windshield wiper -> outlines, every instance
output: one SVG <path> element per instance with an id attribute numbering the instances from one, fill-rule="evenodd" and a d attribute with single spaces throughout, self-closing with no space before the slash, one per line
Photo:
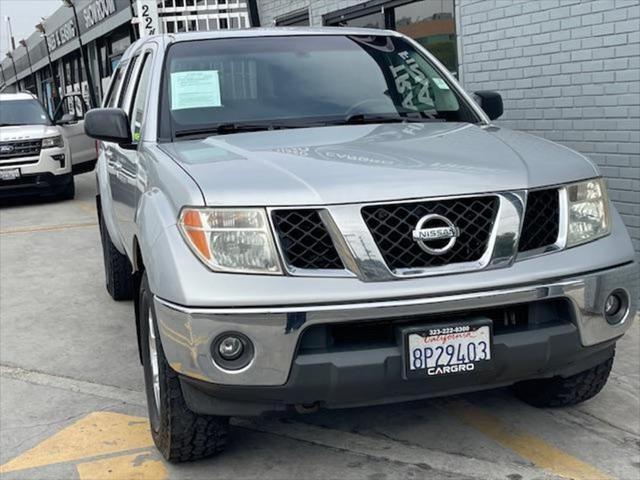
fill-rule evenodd
<path id="1" fill-rule="evenodd" d="M 336 124 L 366 124 L 389 123 L 412 123 L 437 122 L 441 122 L 445 120 L 434 117 L 423 117 L 403 115 L 390 115 L 368 114 L 358 113 L 360 114 L 353 114 L 348 116 L 343 120 L 336 122 Z"/>
<path id="2" fill-rule="evenodd" d="M 276 123 L 271 122 L 267 123 L 227 123 L 203 128 L 179 130 L 175 132 L 175 137 L 179 138 L 191 136 L 202 136 L 221 135 L 245 132 L 252 132 L 284 129 L 303 128 L 317 126 L 317 124 L 301 123 Z"/>

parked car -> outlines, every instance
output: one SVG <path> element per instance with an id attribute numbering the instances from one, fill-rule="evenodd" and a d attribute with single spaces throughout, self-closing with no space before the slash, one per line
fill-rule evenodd
<path id="1" fill-rule="evenodd" d="M 57 112 L 56 121 L 53 122 L 35 95 L 27 93 L 0 94 L 0 197 L 30 194 L 39 194 L 70 199 L 74 197 L 75 193 L 73 174 L 92 170 L 96 161 L 95 142 L 84 133 L 83 114 L 76 113 L 82 108 L 76 95 L 66 96 Z M 73 113 L 64 111 L 62 107 L 71 109 Z"/>
<path id="2" fill-rule="evenodd" d="M 74 92 L 65 95 L 53 114 L 55 123 L 59 125 L 64 139 L 69 145 L 71 157 L 72 173 L 75 175 L 92 171 L 95 167 L 97 156 L 95 141 L 88 136 L 84 130 L 84 117 L 89 108 L 82 94 L 78 92 Z"/>
<path id="3" fill-rule="evenodd" d="M 499 93 L 476 91 L 477 104 L 431 54 L 411 39 L 389 30 L 329 29 L 265 29 L 145 37 L 130 47 L 118 66 L 102 109 L 87 112 L 85 131 L 99 142 L 97 202 L 108 291 L 115 300 L 133 299 L 153 439 L 168 461 L 189 461 L 219 452 L 226 443 L 229 418 L 292 408 L 302 411 L 397 402 L 512 385 L 517 396 L 536 406 L 565 406 L 588 400 L 602 389 L 611 370 L 616 342 L 632 324 L 638 297 L 638 271 L 630 238 L 595 165 L 580 154 L 555 143 L 491 123 L 504 110 Z"/>

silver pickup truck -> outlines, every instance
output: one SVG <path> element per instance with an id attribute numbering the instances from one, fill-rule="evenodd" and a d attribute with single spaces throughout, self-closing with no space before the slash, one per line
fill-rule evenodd
<path id="1" fill-rule="evenodd" d="M 466 94 L 447 70 L 418 43 L 390 30 L 328 29 L 274 29 L 152 36 L 132 44 L 115 73 L 103 108 L 87 112 L 85 130 L 99 142 L 97 201 L 108 290 L 114 300 L 134 299 L 140 356 L 143 364 L 152 434 L 159 449 L 170 462 L 191 460 L 219 452 L 226 443 L 229 418 L 292 408 L 300 411 L 388 403 L 508 386 L 522 399 L 538 407 L 571 405 L 591 398 L 603 388 L 612 366 L 616 342 L 630 326 L 638 306 L 638 267 L 630 239 L 596 167 L 581 154 L 543 139 L 492 124 L 503 110 L 501 95 L 488 91 Z"/>

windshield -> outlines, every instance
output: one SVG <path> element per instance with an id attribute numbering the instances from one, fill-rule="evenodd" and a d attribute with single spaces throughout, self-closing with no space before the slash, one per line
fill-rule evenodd
<path id="1" fill-rule="evenodd" d="M 35 100 L 10 100 L 0 102 L 0 126 L 38 125 L 50 125 L 50 119 L 39 102 Z"/>
<path id="2" fill-rule="evenodd" d="M 334 35 L 324 36 L 264 37 L 204 40 L 178 43 L 170 48 L 165 69 L 161 137 L 167 140 L 190 134 L 230 133 L 243 126 L 258 130 L 260 126 L 273 128 L 385 121 L 438 121 L 475 122 L 480 121 L 468 105 L 427 59 L 410 44 L 401 38 L 383 36 L 355 36 Z"/>

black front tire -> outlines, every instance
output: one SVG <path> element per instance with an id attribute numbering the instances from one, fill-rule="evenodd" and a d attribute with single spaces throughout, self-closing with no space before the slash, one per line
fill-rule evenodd
<path id="1" fill-rule="evenodd" d="M 62 189 L 59 195 L 59 199 L 60 198 L 63 200 L 70 200 L 74 199 L 75 195 L 75 183 L 73 177 L 71 177 L 71 179 L 69 183 Z"/>
<path id="2" fill-rule="evenodd" d="M 607 381 L 613 365 L 614 356 L 613 355 L 606 361 L 587 370 L 566 378 L 557 377 L 520 382 L 513 387 L 516 396 L 527 403 L 537 407 L 564 407 L 579 404 L 597 395 L 603 388 Z"/>
<path id="3" fill-rule="evenodd" d="M 229 418 L 197 414 L 188 408 L 183 396 L 178 375 L 168 364 L 163 351 L 146 275 L 145 273 L 141 281 L 139 296 L 139 325 L 146 392 L 152 436 L 155 444 L 166 460 L 173 463 L 192 461 L 212 456 L 224 450 L 227 443 L 229 428 Z M 156 404 L 153 382 L 153 370 L 151 366 L 150 341 L 154 341 L 156 346 L 160 406 Z M 155 339 L 149 339 L 150 323 L 155 333 Z M 151 314 L 152 322 L 148 321 Z"/>
<path id="4" fill-rule="evenodd" d="M 132 266 L 126 255 L 119 252 L 111 240 L 103 218 L 102 212 L 99 209 L 99 224 L 103 254 L 106 284 L 106 288 L 111 297 L 116 301 L 131 300 L 134 298 L 135 285 L 135 279 L 132 270 Z"/>

